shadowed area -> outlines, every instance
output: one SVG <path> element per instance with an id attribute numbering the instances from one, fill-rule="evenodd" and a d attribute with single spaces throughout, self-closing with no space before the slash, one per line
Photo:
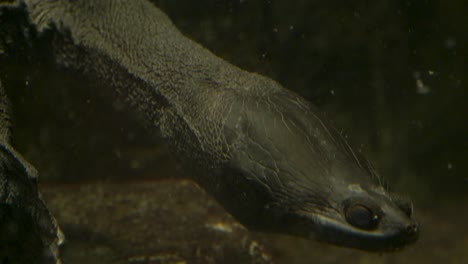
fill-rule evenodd
<path id="1" fill-rule="evenodd" d="M 262 242 L 224 212 L 222 208 L 193 183 L 181 180 L 177 181 L 145 182 L 121 184 L 110 184 L 56 185 L 44 186 L 44 195 L 51 209 L 57 216 L 67 237 L 62 253 L 63 263 L 131 263 L 135 264 L 162 263 L 272 263 L 270 254 L 264 250 Z"/>
<path id="2" fill-rule="evenodd" d="M 459 211 L 457 205 L 448 206 L 444 208 L 426 208 L 418 211 L 418 219 L 425 230 L 419 242 L 399 252 L 383 254 L 377 254 L 331 246 L 325 244 L 292 237 L 249 232 L 235 221 L 203 191 L 192 183 L 184 180 L 141 182 L 119 184 L 102 183 L 59 185 L 45 185 L 43 189 L 45 199 L 61 224 L 67 237 L 62 253 L 64 263 L 112 263 L 151 264 L 214 263 L 236 264 L 241 263 L 293 263 L 297 264 L 316 263 L 330 264 L 337 263 L 365 264 L 370 263 L 458 263 L 465 258 L 468 245 L 468 231 L 465 224 L 468 220 L 468 213 Z"/>

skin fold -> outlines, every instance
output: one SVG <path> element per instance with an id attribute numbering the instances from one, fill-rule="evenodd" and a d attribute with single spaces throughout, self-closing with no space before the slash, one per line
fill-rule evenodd
<path id="1" fill-rule="evenodd" d="M 418 225 L 413 216 L 411 202 L 389 191 L 368 161 L 355 152 L 311 103 L 267 77 L 245 71 L 219 58 L 201 46 L 181 34 L 166 15 L 147 0 L 98 1 L 30 0 L 4 5 L 4 10 L 21 10 L 27 18 L 28 30 L 35 32 L 26 37 L 26 42 L 48 49 L 40 50 L 60 67 L 84 77 L 100 89 L 95 92 L 109 99 L 125 102 L 125 107 L 151 131 L 165 139 L 177 157 L 193 171 L 193 179 L 209 193 L 240 222 L 251 229 L 295 235 L 343 246 L 374 251 L 394 250 L 416 241 L 418 234 Z"/>

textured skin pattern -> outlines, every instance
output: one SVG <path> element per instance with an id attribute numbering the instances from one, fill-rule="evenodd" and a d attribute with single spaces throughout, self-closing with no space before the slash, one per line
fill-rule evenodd
<path id="1" fill-rule="evenodd" d="M 152 129 L 159 129 L 180 158 L 199 171 L 194 178 L 245 224 L 260 228 L 274 221 L 258 218 L 258 213 L 276 206 L 280 211 L 299 210 L 339 210 L 331 196 L 340 194 L 329 180 L 333 176 L 340 177 L 346 181 L 350 178 L 360 184 L 379 185 L 368 169 L 367 163 L 357 156 L 339 135 L 317 115 L 316 109 L 297 95 L 285 89 L 271 79 L 244 71 L 224 61 L 182 35 L 162 12 L 147 1 L 30 0 L 25 2 L 33 24 L 49 43 L 58 64 L 82 73 L 93 81 L 101 82 L 130 105 L 136 114 Z"/>
<path id="2" fill-rule="evenodd" d="M 148 1 L 142 0 L 39 0 L 23 0 L 21 6 L 28 15 L 32 26 L 36 31 L 39 45 L 48 49 L 57 64 L 67 70 L 85 77 L 99 89 L 95 92 L 109 99 L 125 102 L 125 107 L 146 124 L 149 129 L 161 134 L 172 147 L 177 156 L 193 169 L 194 179 L 211 194 L 235 217 L 248 227 L 315 238 L 336 244 L 372 250 L 392 249 L 414 241 L 417 236 L 417 228 L 408 206 L 393 198 L 367 161 L 356 154 L 341 136 L 322 118 L 311 104 L 269 78 L 244 71 L 217 57 L 196 43 L 183 36 L 163 13 Z M 349 204 L 376 209 L 371 212 L 380 223 L 373 232 L 351 225 L 347 220 L 345 214 Z"/>
<path id="3" fill-rule="evenodd" d="M 0 141 L 3 142 L 9 142 L 10 136 L 11 117 L 10 116 L 10 104 L 7 96 L 1 82 L 0 83 Z"/>
<path id="4" fill-rule="evenodd" d="M 313 153 L 301 153 L 305 155 L 320 156 L 313 168 L 320 170 L 331 166 L 326 163 L 339 158 L 345 159 L 340 136 L 332 135 L 310 104 L 272 80 L 262 76 L 244 71 L 220 59 L 199 45 L 181 35 L 164 13 L 146 1 L 26 1 L 33 22 L 42 34 L 52 28 L 55 35 L 51 37 L 51 44 L 58 63 L 67 68 L 72 68 L 108 85 L 128 102 L 150 127 L 159 128 L 164 136 L 182 155 L 203 165 L 214 166 L 231 160 L 245 151 L 245 140 L 254 143 L 260 138 L 268 139 L 270 133 L 278 133 L 274 137 L 303 132 L 306 137 L 297 137 L 301 142 L 310 136 L 309 143 L 299 142 L 313 145 L 308 149 Z M 273 122 L 273 132 L 267 131 L 268 124 L 260 131 L 249 131 L 260 122 Z M 308 135 L 312 129 L 316 130 L 314 135 Z M 298 177 L 299 181 L 308 177 Z M 266 152 L 272 151 L 266 146 Z"/>

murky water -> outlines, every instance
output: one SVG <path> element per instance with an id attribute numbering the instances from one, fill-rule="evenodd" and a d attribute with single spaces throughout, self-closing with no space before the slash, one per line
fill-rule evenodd
<path id="1" fill-rule="evenodd" d="M 225 59 L 243 68 L 267 75 L 312 101 L 330 117 L 359 151 L 369 158 L 394 189 L 413 198 L 416 217 L 421 224 L 421 236 L 417 243 L 397 252 L 379 254 L 337 247 L 293 237 L 248 231 L 227 214 L 212 198 L 194 184 L 183 179 L 190 176 L 190 171 L 184 171 L 180 162 L 170 155 L 161 140 L 153 137 L 139 123 L 122 111 L 116 113 L 113 103 L 87 89 L 88 84 L 72 74 L 33 62 L 1 65 L 1 76 L 11 100 L 14 112 L 13 144 L 40 172 L 40 181 L 44 196 L 67 236 L 63 251 L 64 263 L 362 263 L 465 263 L 468 259 L 468 210 L 468 137 L 467 76 L 468 38 L 466 31 L 468 6 L 462 1 L 360 1 L 349 3 L 306 1 L 162 1 L 154 1 L 170 16 L 181 31 Z"/>

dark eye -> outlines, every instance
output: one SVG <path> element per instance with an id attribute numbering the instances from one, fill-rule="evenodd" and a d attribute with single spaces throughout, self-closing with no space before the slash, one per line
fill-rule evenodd
<path id="1" fill-rule="evenodd" d="M 347 221 L 352 225 L 358 228 L 368 230 L 372 230 L 376 228 L 380 219 L 376 212 L 362 204 L 350 204 L 345 210 L 345 216 Z"/>

